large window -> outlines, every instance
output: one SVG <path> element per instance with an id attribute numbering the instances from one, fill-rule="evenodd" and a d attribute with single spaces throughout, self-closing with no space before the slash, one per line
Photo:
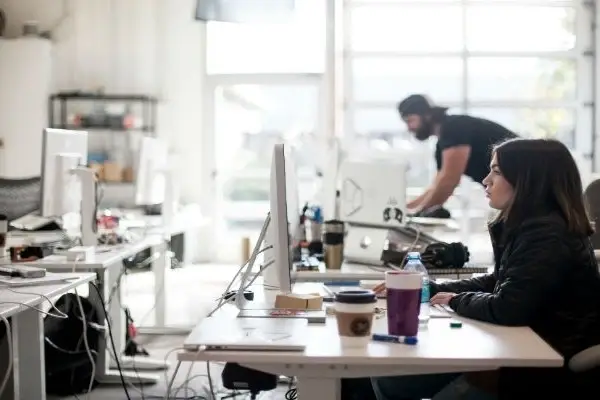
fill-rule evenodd
<path id="1" fill-rule="evenodd" d="M 292 17 L 276 23 L 244 24 L 220 22 L 207 22 L 207 74 L 290 73 L 322 73 L 325 68 L 325 8 L 323 0 L 302 0 L 296 2 L 296 8 Z"/>
<path id="2" fill-rule="evenodd" d="M 378 149 L 385 147 L 391 150 L 414 152 L 424 147 L 412 141 L 395 110 L 396 103 L 410 93 L 426 93 L 438 104 L 449 106 L 451 110 L 490 118 L 528 137 L 556 137 L 571 147 L 588 150 L 591 146 L 591 91 L 577 86 L 579 82 L 591 82 L 592 68 L 590 12 L 578 1 L 526 1 L 523 5 L 507 0 L 367 1 L 345 0 L 344 18 L 345 128 L 345 135 Z M 429 157 L 410 157 L 414 169 L 433 173 L 430 153 Z M 408 185 L 421 186 L 429 182 L 424 174 L 413 174 Z"/>

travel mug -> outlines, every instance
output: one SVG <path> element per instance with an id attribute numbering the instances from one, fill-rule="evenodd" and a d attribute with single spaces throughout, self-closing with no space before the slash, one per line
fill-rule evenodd
<path id="1" fill-rule="evenodd" d="M 409 271 L 387 271 L 385 274 L 385 282 L 387 294 L 387 310 L 388 332 L 391 335 L 406 336 L 416 336 L 418 332 L 420 306 L 422 283 L 422 277 L 420 273 Z"/>
<path id="2" fill-rule="evenodd" d="M 340 269 L 343 261 L 344 245 L 344 222 L 337 220 L 329 220 L 324 223 L 323 245 L 325 254 L 325 264 L 327 269 Z"/>
<path id="3" fill-rule="evenodd" d="M 370 342 L 373 321 L 377 299 L 373 291 L 367 290 L 347 290 L 336 293 L 334 306 L 337 324 L 341 342 L 343 346 L 354 347 L 366 346 Z"/>

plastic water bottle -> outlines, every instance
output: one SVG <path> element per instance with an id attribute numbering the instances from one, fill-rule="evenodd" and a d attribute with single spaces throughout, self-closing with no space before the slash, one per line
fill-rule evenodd
<path id="1" fill-rule="evenodd" d="M 421 303 L 419 317 L 419 322 L 422 324 L 426 324 L 429 320 L 430 316 L 429 309 L 430 292 L 429 281 L 429 276 L 426 267 L 421 263 L 420 253 L 416 252 L 409 252 L 407 256 L 407 262 L 404 268 L 407 271 L 414 271 L 420 273 L 422 276 Z"/>

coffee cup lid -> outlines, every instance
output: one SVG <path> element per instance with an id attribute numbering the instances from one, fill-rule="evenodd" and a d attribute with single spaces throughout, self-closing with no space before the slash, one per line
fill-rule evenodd
<path id="1" fill-rule="evenodd" d="M 376 302 L 377 298 L 374 292 L 370 290 L 347 290 L 336 293 L 335 297 L 335 301 L 340 303 L 353 304 L 368 304 Z"/>

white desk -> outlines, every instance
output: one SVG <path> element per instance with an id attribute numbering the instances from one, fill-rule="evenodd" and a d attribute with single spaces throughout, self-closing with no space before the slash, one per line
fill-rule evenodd
<path id="1" fill-rule="evenodd" d="M 166 259 L 166 244 L 161 235 L 150 235 L 135 243 L 112 246 L 100 246 L 94 260 L 74 263 L 66 260 L 66 256 L 60 255 L 54 255 L 26 264 L 45 268 L 50 271 L 89 271 L 97 273 L 102 297 L 90 296 L 96 307 L 105 307 L 105 302 L 111 297 L 107 310 L 110 319 L 117 354 L 122 354 L 125 346 L 124 340 L 126 331 L 126 323 L 121 304 L 121 287 L 118 281 L 124 266 L 122 261 L 148 248 L 158 255 L 152 263 L 152 268 L 155 279 L 155 313 L 157 325 L 164 326 L 165 320 L 166 294 L 164 290 L 167 264 Z M 120 384 L 120 377 L 118 371 L 110 371 L 117 368 L 116 362 L 106 343 L 102 342 L 99 352 L 97 370 L 97 380 L 101 383 Z M 133 358 L 122 356 L 119 361 L 121 368 L 130 369 L 135 365 L 136 370 L 157 370 L 166 368 L 167 364 L 162 360 L 154 360 L 143 357 Z M 128 375 L 134 385 L 140 382 L 153 383 L 160 378 L 156 375 L 140 374 Z M 104 315 L 100 308 L 100 315 L 102 319 Z M 115 291 L 112 296 L 110 291 Z"/>
<path id="2" fill-rule="evenodd" d="M 26 306 L 37 308 L 48 301 L 41 295 L 51 298 L 60 296 L 77 287 L 92 281 L 97 277 L 92 273 L 79 273 L 77 274 L 62 274 L 68 281 L 44 285 L 16 287 L 7 290 L 0 287 L 0 314 L 7 318 L 11 318 L 12 341 L 13 351 L 13 381 L 14 399 L 37 399 L 46 400 L 43 314 Z M 26 305 L 13 304 L 20 303 Z"/>
<path id="3" fill-rule="evenodd" d="M 460 318 L 463 322 L 462 329 L 450 328 L 448 319 L 432 319 L 427 328 L 419 332 L 419 343 L 415 346 L 372 342 L 365 348 L 343 348 L 340 344 L 335 318 L 329 317 L 326 324 L 309 325 L 309 343 L 304 352 L 226 351 L 210 351 L 202 350 L 195 352 L 184 351 L 178 354 L 178 361 L 204 361 L 235 362 L 250 368 L 278 375 L 296 376 L 298 380 L 298 392 L 301 399 L 320 400 L 331 400 L 340 399 L 340 378 L 348 378 L 476 371 L 496 369 L 503 367 L 561 367 L 564 359 L 530 329 L 525 327 L 502 327 Z M 383 317 L 375 321 L 374 332 L 387 332 L 387 320 Z M 229 318 L 234 317 L 230 309 L 218 317 Z"/>

